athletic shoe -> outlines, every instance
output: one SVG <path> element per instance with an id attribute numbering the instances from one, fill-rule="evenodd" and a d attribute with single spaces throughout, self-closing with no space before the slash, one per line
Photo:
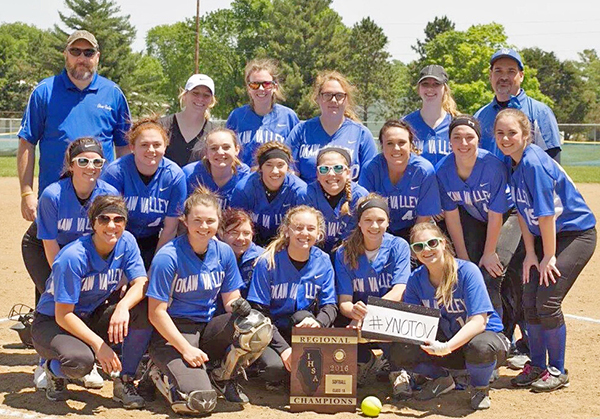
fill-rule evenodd
<path id="1" fill-rule="evenodd" d="M 280 382 L 265 382 L 265 389 L 270 392 L 279 392 L 283 391 L 284 387 L 284 385 L 283 381 L 278 381 Z"/>
<path id="2" fill-rule="evenodd" d="M 236 379 L 232 379 L 223 381 L 218 381 L 213 378 L 213 374 L 210 374 L 211 382 L 213 386 L 227 401 L 235 403 L 248 403 L 250 398 L 244 393 L 243 389 Z"/>
<path id="3" fill-rule="evenodd" d="M 450 374 L 446 376 L 437 378 L 438 379 L 431 380 L 424 384 L 420 392 L 416 393 L 415 399 L 424 401 L 433 399 L 441 395 L 449 392 L 455 388 L 455 384 L 454 380 Z"/>
<path id="4" fill-rule="evenodd" d="M 47 385 L 45 390 L 47 399 L 53 401 L 63 401 L 67 399 L 67 392 L 66 388 L 67 380 L 64 378 L 58 377 L 51 372 L 50 365 L 50 360 L 47 360 L 44 365 L 44 369 L 46 376 L 47 381 Z"/>
<path id="5" fill-rule="evenodd" d="M 386 362 L 376 355 L 372 353 L 370 359 L 365 363 L 358 363 L 357 382 L 358 388 L 363 386 L 374 377 L 376 377 L 377 373 L 381 370 L 385 363 Z"/>
<path id="6" fill-rule="evenodd" d="M 389 378 L 393 388 L 393 398 L 397 400 L 407 400 L 413 397 L 413 391 L 412 387 L 411 378 L 409 374 L 406 370 L 402 369 L 402 370 L 389 373 Z"/>
<path id="7" fill-rule="evenodd" d="M 151 378 L 148 370 L 144 372 L 139 381 L 137 387 L 137 391 L 140 396 L 144 398 L 145 401 L 150 402 L 156 400 L 156 388 L 154 383 Z"/>
<path id="8" fill-rule="evenodd" d="M 83 386 L 89 389 L 100 389 L 103 387 L 104 381 L 100 374 L 99 374 L 97 365 L 95 363 L 92 370 L 86 375 L 82 378 Z"/>
<path id="9" fill-rule="evenodd" d="M 511 384 L 516 387 L 527 387 L 537 380 L 541 377 L 544 371 L 543 369 L 535 366 L 532 366 L 530 362 L 527 362 L 524 366 L 521 372 L 515 377 L 511 379 Z"/>
<path id="10" fill-rule="evenodd" d="M 34 377 L 33 381 L 37 390 L 45 390 L 47 386 L 47 379 L 45 371 L 43 365 L 38 365 L 34 371 Z"/>
<path id="11" fill-rule="evenodd" d="M 499 369 L 497 368 L 493 370 L 492 375 L 491 375 L 489 380 L 489 384 L 491 384 L 500 378 Z"/>
<path id="12" fill-rule="evenodd" d="M 489 396 L 489 387 L 481 387 L 479 388 L 475 387 L 471 397 L 471 401 L 470 403 L 473 410 L 479 410 L 490 409 L 491 403 Z"/>
<path id="13" fill-rule="evenodd" d="M 132 377 L 131 377 L 125 375 L 113 378 L 113 400 L 119 402 L 127 409 L 138 409 L 145 406 L 145 400 L 138 394 Z"/>
<path id="14" fill-rule="evenodd" d="M 191 392 L 187 398 L 187 404 L 188 408 L 192 410 L 196 414 L 206 414 L 212 411 L 216 407 L 217 403 L 217 398 L 216 394 L 214 390 L 197 390 Z M 173 410 L 177 412 L 174 408 Z"/>
<path id="15" fill-rule="evenodd" d="M 568 372 L 566 369 L 564 374 L 560 372 L 557 368 L 550 366 L 545 370 L 540 378 L 531 384 L 531 388 L 533 392 L 550 392 L 565 387 L 569 387 L 569 381 Z"/>
<path id="16" fill-rule="evenodd" d="M 518 353 L 511 356 L 506 360 L 507 366 L 509 369 L 516 370 L 520 370 L 524 368 L 525 364 L 531 361 L 529 355 L 525 354 Z"/>

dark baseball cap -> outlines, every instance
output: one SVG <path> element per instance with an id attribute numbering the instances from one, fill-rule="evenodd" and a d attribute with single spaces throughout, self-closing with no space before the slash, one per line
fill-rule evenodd
<path id="1" fill-rule="evenodd" d="M 422 83 L 420 82 L 427 78 L 432 78 L 438 81 L 443 84 L 446 84 L 448 81 L 448 76 L 445 70 L 442 66 L 438 65 L 428 65 L 421 70 L 419 80 L 417 84 Z"/>
<path id="2" fill-rule="evenodd" d="M 77 30 L 71 34 L 67 40 L 67 47 L 68 47 L 79 39 L 83 39 L 89 42 L 92 46 L 94 48 L 98 49 L 99 44 L 94 35 L 89 32 L 85 30 Z"/>
<path id="3" fill-rule="evenodd" d="M 493 54 L 490 60 L 490 68 L 492 68 L 495 61 L 501 58 L 510 58 L 516 61 L 520 70 L 523 72 L 524 68 L 520 54 L 516 50 L 509 48 L 501 48 Z"/>

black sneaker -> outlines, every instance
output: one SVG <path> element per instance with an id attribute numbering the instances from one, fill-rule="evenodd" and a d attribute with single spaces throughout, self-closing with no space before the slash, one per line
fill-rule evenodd
<path id="1" fill-rule="evenodd" d="M 511 379 L 511 384 L 516 387 L 527 387 L 540 378 L 544 372 L 544 369 L 534 366 L 533 367 L 529 361 L 524 366 L 522 371 L 515 377 Z"/>
<path id="2" fill-rule="evenodd" d="M 250 398 L 244 393 L 243 389 L 236 379 L 232 379 L 223 381 L 219 381 L 215 380 L 211 373 L 211 381 L 213 386 L 227 401 L 235 403 L 248 403 Z"/>
<path id="3" fill-rule="evenodd" d="M 482 387 L 480 388 L 473 388 L 473 392 L 471 398 L 471 402 L 470 402 L 472 410 L 481 410 L 490 409 L 491 403 L 489 396 L 489 387 Z"/>
<path id="4" fill-rule="evenodd" d="M 455 384 L 454 380 L 451 375 L 449 375 L 444 377 L 440 377 L 436 379 L 428 381 L 422 388 L 421 391 L 416 394 L 415 399 L 424 401 L 433 399 L 454 389 L 455 388 Z"/>
<path id="5" fill-rule="evenodd" d="M 145 401 L 150 402 L 156 400 L 156 388 L 147 370 L 142 376 L 139 381 L 137 387 L 137 392 L 140 396 L 144 398 Z"/>
<path id="6" fill-rule="evenodd" d="M 120 402 L 125 409 L 138 409 L 145 406 L 145 400 L 138 393 L 132 377 L 126 376 L 122 376 L 113 378 L 113 400 Z"/>
<path id="7" fill-rule="evenodd" d="M 63 401 L 67 399 L 67 391 L 66 387 L 67 381 L 65 378 L 58 377 L 51 372 L 50 365 L 50 360 L 47 360 L 44 365 L 44 370 L 46 374 L 47 380 L 47 384 L 45 390 L 47 399 L 53 401 Z"/>

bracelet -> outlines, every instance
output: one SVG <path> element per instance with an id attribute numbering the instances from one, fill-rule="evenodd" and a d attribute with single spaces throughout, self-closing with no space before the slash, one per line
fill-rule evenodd
<path id="1" fill-rule="evenodd" d="M 30 195 L 32 195 L 35 193 L 32 191 L 25 191 L 27 192 L 23 192 L 21 195 L 22 198 Z"/>

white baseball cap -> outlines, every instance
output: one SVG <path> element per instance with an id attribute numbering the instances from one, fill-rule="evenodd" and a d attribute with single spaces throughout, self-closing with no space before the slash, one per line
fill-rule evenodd
<path id="1" fill-rule="evenodd" d="M 193 74 L 187 81 L 185 85 L 185 90 L 188 91 L 194 90 L 193 89 L 198 86 L 205 86 L 210 89 L 213 95 L 215 94 L 214 80 L 208 76 L 204 74 Z"/>

